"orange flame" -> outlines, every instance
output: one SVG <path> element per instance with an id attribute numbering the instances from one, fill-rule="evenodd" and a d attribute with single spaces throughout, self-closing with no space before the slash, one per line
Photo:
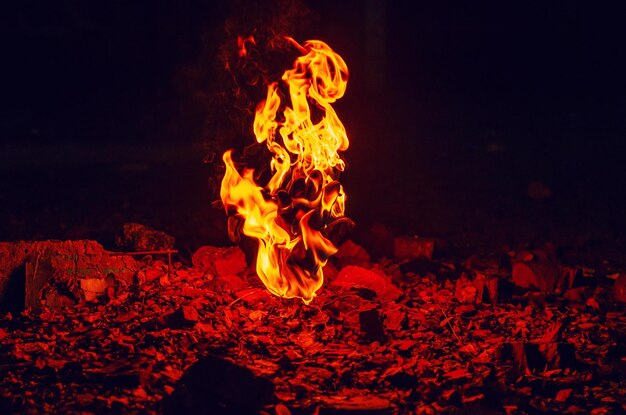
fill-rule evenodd
<path id="1" fill-rule="evenodd" d="M 265 143 L 273 155 L 271 163 L 272 177 L 263 188 L 255 183 L 253 169 L 244 169 L 242 176 L 236 169 L 229 150 L 222 156 L 227 170 L 222 182 L 220 196 L 225 207 L 234 206 L 237 212 L 244 220 L 243 233 L 258 240 L 259 246 L 256 268 L 257 274 L 268 289 L 276 295 L 288 298 L 298 297 L 309 303 L 323 283 L 323 267 L 337 249 L 323 234 L 330 223 L 344 216 L 345 194 L 337 179 L 345 164 L 337 152 L 347 150 L 349 143 L 345 129 L 331 105 L 344 95 L 348 78 L 348 70 L 344 60 L 322 41 L 310 40 L 301 45 L 291 38 L 287 38 L 302 54 L 282 77 L 283 85 L 275 82 L 269 85 L 266 98 L 257 108 L 253 129 L 258 143 Z M 279 86 L 287 86 L 290 105 L 282 100 Z M 321 119 L 317 122 L 312 121 L 312 110 L 321 113 Z"/>

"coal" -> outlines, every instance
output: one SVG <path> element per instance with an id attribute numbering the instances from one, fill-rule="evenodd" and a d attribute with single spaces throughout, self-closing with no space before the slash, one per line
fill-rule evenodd
<path id="1" fill-rule="evenodd" d="M 383 343 L 386 341 L 387 337 L 385 333 L 384 328 L 380 314 L 377 309 L 370 309 L 359 313 L 359 320 L 361 331 L 363 341 L 370 343 L 376 341 Z"/>
<path id="2" fill-rule="evenodd" d="M 195 363 L 186 371 L 177 384 L 173 393 L 163 401 L 163 414 L 172 415 L 183 413 L 190 414 L 224 415 L 229 414 L 257 414 L 263 407 L 275 401 L 274 392 L 274 384 L 266 378 L 256 376 L 250 370 L 219 357 L 213 356 L 205 356 Z"/>

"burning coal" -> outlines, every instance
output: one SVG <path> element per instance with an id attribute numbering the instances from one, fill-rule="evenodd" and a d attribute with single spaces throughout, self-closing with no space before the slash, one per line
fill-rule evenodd
<path id="1" fill-rule="evenodd" d="M 272 177 L 262 187 L 255 179 L 253 169 L 244 168 L 241 175 L 232 159 L 232 151 L 225 152 L 223 158 L 226 170 L 221 186 L 220 197 L 227 211 L 243 219 L 242 233 L 258 240 L 257 273 L 268 289 L 276 295 L 288 298 L 300 298 L 306 303 L 310 302 L 323 283 L 323 267 L 338 248 L 328 239 L 327 231 L 331 225 L 344 217 L 345 193 L 337 179 L 346 166 L 338 153 L 347 150 L 349 143 L 345 129 L 331 105 L 345 94 L 348 77 L 348 69 L 343 59 L 322 41 L 310 40 L 301 45 L 291 38 L 286 39 L 303 54 L 296 59 L 292 68 L 284 72 L 281 83 L 274 82 L 269 85 L 266 98 L 257 108 L 253 128 L 258 144 L 265 142 L 272 155 L 271 164 Z"/>

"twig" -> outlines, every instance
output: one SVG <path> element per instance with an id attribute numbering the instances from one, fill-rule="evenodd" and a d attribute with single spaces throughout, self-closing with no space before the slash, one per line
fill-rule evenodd
<path id="1" fill-rule="evenodd" d="M 443 308 L 441 307 L 439 303 L 435 302 L 436 305 L 438 306 L 442 313 L 445 319 L 453 334 L 457 340 L 460 345 L 462 345 L 463 344 L 457 334 L 454 328 L 451 324 L 449 319 Z"/>
<path id="2" fill-rule="evenodd" d="M 168 254 L 168 255 L 173 254 L 177 254 L 179 250 L 171 250 L 167 249 L 169 250 L 161 250 L 145 251 L 129 252 L 125 252 L 107 251 L 108 254 L 114 256 L 130 256 L 147 255 Z"/>
<path id="3" fill-rule="evenodd" d="M 260 292 L 263 289 L 256 289 L 236 299 L 226 306 L 229 307 L 230 307 L 239 301 L 253 294 Z"/>

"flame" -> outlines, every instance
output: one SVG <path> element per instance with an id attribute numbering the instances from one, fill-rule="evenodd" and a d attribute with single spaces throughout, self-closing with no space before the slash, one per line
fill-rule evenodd
<path id="1" fill-rule="evenodd" d="M 324 234 L 330 224 L 343 217 L 346 197 L 337 178 L 346 167 L 338 152 L 347 150 L 349 143 L 345 129 L 331 105 L 345 94 L 349 71 L 343 59 L 321 40 L 310 40 L 301 45 L 291 38 L 286 39 L 303 54 L 295 60 L 293 68 L 284 72 L 281 84 L 275 82 L 269 85 L 266 98 L 257 108 L 253 128 L 258 143 L 265 142 L 272 155 L 271 166 L 272 176 L 264 187 L 255 182 L 253 169 L 244 169 L 240 175 L 232 159 L 232 150 L 223 155 L 226 171 L 222 182 L 220 195 L 225 208 L 234 207 L 243 221 L 243 233 L 258 240 L 259 246 L 256 267 L 257 274 L 268 289 L 276 295 L 288 298 L 300 298 L 308 304 L 323 283 L 323 267 L 337 249 Z"/>
<path id="2" fill-rule="evenodd" d="M 246 57 L 248 53 L 247 44 L 249 43 L 256 46 L 256 42 L 253 36 L 249 35 L 251 36 L 244 38 L 242 36 L 238 36 L 237 40 L 238 52 L 238 56 L 241 57 Z"/>

